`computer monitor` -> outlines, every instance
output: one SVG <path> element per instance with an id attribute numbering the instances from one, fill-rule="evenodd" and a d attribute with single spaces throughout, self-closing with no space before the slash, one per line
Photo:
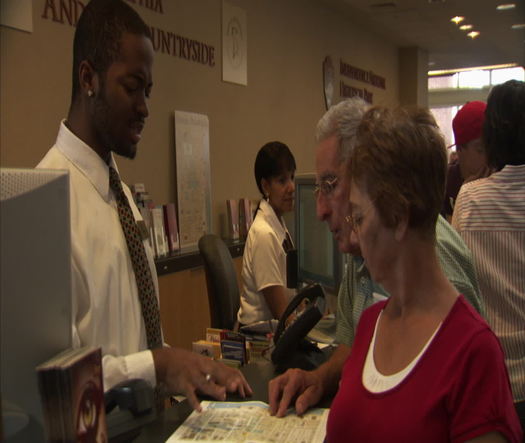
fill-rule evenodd
<path id="1" fill-rule="evenodd" d="M 295 182 L 296 188 L 295 192 L 294 231 L 296 246 L 298 253 L 298 281 L 305 283 L 318 282 L 331 293 L 336 295 L 340 284 L 342 272 L 342 254 L 338 251 L 337 243 L 329 229 L 327 223 L 319 220 L 316 215 L 315 184 L 315 174 L 303 174 L 297 176 Z"/>
<path id="2" fill-rule="evenodd" d="M 71 280 L 69 190 L 69 176 L 66 171 L 48 170 L 6 169 L 2 168 L 0 172 L 0 318 L 1 365 L 0 370 L 2 407 L 1 412 L 3 438 L 8 442 L 19 441 L 44 442 L 45 438 L 42 411 L 35 367 L 71 345 Z"/>

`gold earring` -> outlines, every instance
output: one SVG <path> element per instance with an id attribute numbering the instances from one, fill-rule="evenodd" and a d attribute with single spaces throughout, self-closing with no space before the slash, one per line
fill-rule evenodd
<path id="1" fill-rule="evenodd" d="M 88 97 L 92 97 L 94 94 L 93 90 L 88 90 L 87 95 L 88 93 Z"/>

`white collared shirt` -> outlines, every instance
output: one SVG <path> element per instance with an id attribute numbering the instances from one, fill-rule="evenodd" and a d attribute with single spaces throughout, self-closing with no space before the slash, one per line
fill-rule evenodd
<path id="1" fill-rule="evenodd" d="M 288 233 L 283 219 L 278 219 L 273 209 L 267 201 L 261 200 L 259 208 L 248 234 L 243 256 L 242 279 L 243 285 L 238 316 L 238 321 L 242 324 L 248 324 L 264 320 L 271 320 L 273 316 L 261 291 L 265 288 L 272 286 L 283 286 L 288 303 L 292 299 L 295 291 L 286 288 L 286 254 L 283 247 L 283 243 Z"/>
<path id="2" fill-rule="evenodd" d="M 40 168 L 69 170 L 70 175 L 71 251 L 72 275 L 72 338 L 74 347 L 89 345 L 102 347 L 103 360 L 104 389 L 108 390 L 117 383 L 130 378 L 142 378 L 155 385 L 156 379 L 152 353 L 148 350 L 145 329 L 135 276 L 126 241 L 119 219 L 116 200 L 109 186 L 109 168 L 99 155 L 68 129 L 63 120 L 55 144 L 36 167 Z M 158 282 L 152 253 L 149 241 L 144 243 L 158 298 Z M 143 220 L 134 202 L 129 188 L 123 182 L 123 188 L 136 220 Z M 118 171 L 112 155 L 110 165 Z"/>

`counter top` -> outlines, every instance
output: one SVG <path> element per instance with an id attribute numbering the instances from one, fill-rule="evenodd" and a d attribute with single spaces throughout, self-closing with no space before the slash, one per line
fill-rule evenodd
<path id="1" fill-rule="evenodd" d="M 134 441 L 134 443 L 142 443 L 165 442 L 177 428 L 191 414 L 192 410 L 188 402 L 185 400 L 172 407 L 167 409 L 155 420 L 142 428 L 140 435 Z M 227 401 L 258 400 L 268 402 L 268 382 L 278 374 L 275 369 L 272 363 L 268 361 L 260 361 L 247 364 L 241 368 L 241 372 L 243 373 L 253 390 L 253 396 L 243 399 L 236 395 L 228 395 Z M 333 397 L 323 397 L 317 407 L 329 408 Z"/>

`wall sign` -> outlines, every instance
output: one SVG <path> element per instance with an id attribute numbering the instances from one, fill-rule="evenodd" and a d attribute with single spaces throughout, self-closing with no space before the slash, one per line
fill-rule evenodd
<path id="1" fill-rule="evenodd" d="M 222 42 L 223 50 L 222 65 L 223 69 L 222 76 L 222 80 L 242 85 L 247 85 L 247 35 L 246 14 L 245 10 L 234 6 L 226 2 L 223 2 L 222 17 Z"/>
<path id="2" fill-rule="evenodd" d="M 340 60 L 340 75 L 349 79 L 369 84 L 374 87 L 386 90 L 386 80 L 385 78 L 374 73 L 375 72 L 361 69 L 348 64 Z M 365 88 L 360 88 L 355 86 L 349 85 L 342 80 L 340 82 L 340 96 L 347 98 L 356 96 L 360 97 L 369 103 L 373 103 L 373 93 Z"/>
<path id="3" fill-rule="evenodd" d="M 155 51 L 211 67 L 215 67 L 215 50 L 214 46 L 197 40 L 188 38 L 169 31 L 150 26 L 153 47 Z M 44 6 L 41 18 L 53 21 L 57 23 L 74 27 L 77 23 L 80 16 L 88 0 L 44 0 Z M 164 9 L 162 0 L 126 0 L 130 3 L 150 10 L 160 14 L 164 14 Z M 1 0 L 2 4 L 6 0 Z"/>

